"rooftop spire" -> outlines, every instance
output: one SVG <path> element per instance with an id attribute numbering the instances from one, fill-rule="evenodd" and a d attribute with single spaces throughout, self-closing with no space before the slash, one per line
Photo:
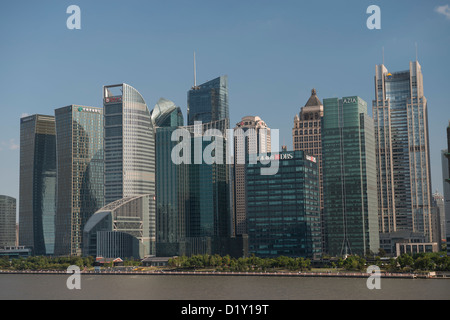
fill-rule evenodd
<path id="1" fill-rule="evenodd" d="M 315 88 L 314 87 L 311 91 L 311 96 L 307 102 L 305 106 L 321 106 L 322 104 L 321 102 L 317 96 L 317 92 Z"/>

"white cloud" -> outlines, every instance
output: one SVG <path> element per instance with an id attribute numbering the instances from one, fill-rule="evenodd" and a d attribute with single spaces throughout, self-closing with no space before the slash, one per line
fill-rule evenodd
<path id="1" fill-rule="evenodd" d="M 9 149 L 12 150 L 18 150 L 20 147 L 20 145 L 14 142 L 16 141 L 14 139 L 10 139 L 9 144 Z"/>
<path id="2" fill-rule="evenodd" d="M 444 15 L 447 19 L 450 19 L 450 7 L 447 3 L 447 5 L 439 6 L 435 8 L 435 11 L 440 14 Z"/>
<path id="3" fill-rule="evenodd" d="M 22 113 L 20 117 L 21 118 L 23 118 L 28 116 L 31 114 L 26 113 Z"/>
<path id="4" fill-rule="evenodd" d="M 15 139 L 11 139 L 7 142 L 5 141 L 1 141 L 0 144 L 0 151 L 7 150 L 5 149 L 12 150 L 16 150 L 20 149 L 20 145 L 15 142 Z"/>

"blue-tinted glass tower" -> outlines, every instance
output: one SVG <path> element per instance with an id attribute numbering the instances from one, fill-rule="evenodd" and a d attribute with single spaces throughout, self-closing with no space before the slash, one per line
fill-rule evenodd
<path id="1" fill-rule="evenodd" d="M 187 125 L 194 125 L 194 122 L 198 121 L 205 123 L 229 118 L 228 93 L 228 81 L 227 76 L 222 76 L 197 86 L 195 85 L 188 93 L 188 115 L 187 113 L 188 121 Z"/>

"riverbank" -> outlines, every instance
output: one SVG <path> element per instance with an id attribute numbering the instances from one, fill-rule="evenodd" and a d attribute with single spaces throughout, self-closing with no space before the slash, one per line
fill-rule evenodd
<path id="1" fill-rule="evenodd" d="M 98 271 L 92 270 L 80 270 L 81 275 L 151 275 L 155 276 L 162 275 L 166 276 L 169 275 L 178 275 L 187 276 L 191 275 L 198 276 L 252 276 L 275 277 L 320 277 L 343 278 L 366 278 L 379 275 L 382 278 L 411 279 L 450 279 L 450 274 L 441 274 L 432 272 L 428 273 L 394 273 L 382 272 L 378 273 L 350 272 L 232 272 L 210 271 L 164 271 L 160 270 L 144 271 L 116 270 L 102 270 Z M 0 270 L 0 274 L 52 274 L 57 275 L 68 274 L 68 271 L 40 270 Z"/>

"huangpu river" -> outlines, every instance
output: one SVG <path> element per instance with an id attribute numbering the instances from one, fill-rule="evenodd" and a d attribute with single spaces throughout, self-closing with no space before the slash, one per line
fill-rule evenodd
<path id="1" fill-rule="evenodd" d="M 321 300 L 450 300 L 450 279 L 412 279 L 380 278 L 379 289 L 368 289 L 366 278 L 336 278 L 320 277 L 236 276 L 169 275 L 119 275 L 81 274 L 79 280 L 80 288 L 69 289 L 67 285 L 70 274 L 0 274 L 0 300 L 164 300 Z"/>

